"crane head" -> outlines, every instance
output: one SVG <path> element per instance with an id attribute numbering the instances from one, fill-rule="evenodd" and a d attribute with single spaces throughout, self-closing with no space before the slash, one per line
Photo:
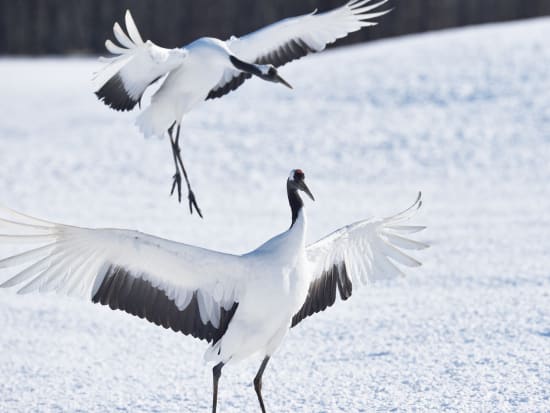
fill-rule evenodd
<path id="1" fill-rule="evenodd" d="M 291 89 L 293 89 L 291 85 L 285 80 L 280 76 L 276 68 L 271 64 L 260 64 L 248 63 L 239 59 L 235 55 L 230 55 L 229 59 L 233 66 L 239 70 L 259 77 L 264 80 L 276 83 L 280 83 Z"/>
<path id="2" fill-rule="evenodd" d="M 293 89 L 293 88 L 286 80 L 281 77 L 276 68 L 272 65 L 264 65 L 261 70 L 261 74 L 258 76 L 262 78 L 262 79 L 276 83 L 280 83 L 287 87 L 291 89 Z"/>
<path id="3" fill-rule="evenodd" d="M 315 202 L 315 199 L 311 192 L 305 183 L 305 176 L 304 172 L 300 169 L 293 169 L 290 173 L 287 183 L 290 189 L 300 190 L 304 192 Z"/>

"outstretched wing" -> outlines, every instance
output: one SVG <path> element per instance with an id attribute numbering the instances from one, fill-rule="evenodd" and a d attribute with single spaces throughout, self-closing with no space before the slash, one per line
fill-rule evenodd
<path id="1" fill-rule="evenodd" d="M 282 20 L 240 38 L 233 38 L 228 41 L 228 46 L 240 59 L 261 64 L 272 64 L 277 67 L 311 53 L 323 51 L 326 46 L 364 27 L 376 25 L 378 23 L 370 21 L 389 12 L 390 10 L 371 12 L 388 1 L 384 0 L 370 5 L 371 0 L 353 0 L 341 7 L 321 14 L 314 13 Z"/>
<path id="2" fill-rule="evenodd" d="M 376 25 L 372 20 L 389 12 L 391 10 L 373 11 L 388 1 L 384 0 L 370 5 L 371 0 L 352 0 L 343 6 L 327 12 L 319 14 L 315 11 L 310 14 L 285 19 L 239 38 L 233 37 L 227 41 L 227 46 L 238 58 L 248 62 L 259 64 L 271 64 L 278 67 L 309 54 L 322 51 L 328 45 L 343 37 L 364 27 Z M 229 69 L 206 99 L 219 97 L 239 87 L 249 76 L 243 76 L 241 71 Z"/>
<path id="3" fill-rule="evenodd" d="M 17 273 L 3 283 L 0 287 L 19 286 L 18 293 L 41 292 L 55 292 L 75 296 L 125 311 L 159 325 L 202 339 L 215 342 L 223 335 L 238 305 L 242 283 L 238 274 L 246 274 L 241 269 L 241 261 L 239 257 L 171 241 L 134 231 L 115 229 L 92 229 L 56 224 L 32 218 L 5 208 L 0 208 L 0 242 L 11 244 L 18 243 L 37 244 L 19 254 L 0 260 L 0 269 L 20 267 Z"/>
<path id="4" fill-rule="evenodd" d="M 404 237 L 403 235 L 415 233 L 426 228 L 422 226 L 402 225 L 411 218 L 422 205 L 420 193 L 414 204 L 406 210 L 389 218 L 364 220 L 344 227 L 307 247 L 307 255 L 314 274 L 305 303 L 292 320 L 292 327 L 308 316 L 334 305 L 337 293 L 342 300 L 347 300 L 352 294 L 353 287 L 380 279 L 390 279 L 403 274 L 396 264 L 411 267 L 419 267 L 421 263 L 401 250 L 420 250 L 428 247 L 427 244 Z"/>
<path id="5" fill-rule="evenodd" d="M 96 74 L 96 81 L 99 87 L 95 93 L 100 100 L 110 107 L 116 110 L 127 111 L 132 109 L 140 102 L 141 98 L 147 87 L 171 71 L 179 67 L 183 62 L 187 54 L 186 49 L 168 49 L 157 46 L 149 40 L 144 43 L 130 13 L 127 9 L 125 17 L 127 35 L 118 23 L 114 23 L 113 32 L 120 45 L 114 44 L 111 40 L 107 40 L 105 44 L 108 51 L 115 55 L 114 57 L 101 59 L 108 64 Z"/>

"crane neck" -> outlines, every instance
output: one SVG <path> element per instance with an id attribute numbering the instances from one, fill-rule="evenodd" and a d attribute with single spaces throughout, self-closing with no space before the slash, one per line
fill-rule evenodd
<path id="1" fill-rule="evenodd" d="M 304 204 L 302 199 L 299 194 L 297 189 L 293 188 L 287 183 L 287 193 L 292 215 L 292 222 L 290 228 L 292 228 L 295 223 L 297 219 L 299 214 L 303 209 Z"/>
<path id="2" fill-rule="evenodd" d="M 245 62 L 232 55 L 231 54 L 229 58 L 234 67 L 241 71 L 252 74 L 258 76 L 262 76 L 263 74 L 259 67 L 257 65 Z"/>

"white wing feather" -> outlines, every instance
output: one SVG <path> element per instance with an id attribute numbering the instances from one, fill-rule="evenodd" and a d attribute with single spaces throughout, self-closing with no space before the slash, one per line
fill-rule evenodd
<path id="1" fill-rule="evenodd" d="M 116 56 L 109 58 L 100 59 L 107 63 L 96 75 L 94 80 L 97 88 L 96 94 L 108 105 L 119 110 L 130 110 L 140 100 L 146 88 L 153 82 L 181 65 L 187 55 L 187 50 L 178 48 L 172 49 L 161 48 L 149 40 L 144 42 L 128 9 L 125 16 L 126 27 L 128 34 L 126 34 L 119 24 L 115 23 L 113 29 L 114 36 L 120 45 L 116 45 L 110 39 L 105 42 L 106 49 Z M 115 76 L 117 81 L 121 82 L 123 90 L 121 91 L 118 83 L 105 88 Z M 115 94 L 124 92 L 127 96 L 128 101 Z"/>
<path id="2" fill-rule="evenodd" d="M 220 308 L 229 309 L 239 298 L 242 281 L 238 275 L 247 273 L 241 268 L 242 262 L 238 256 L 226 254 L 163 239 L 135 231 L 116 229 L 89 229 L 52 223 L 40 220 L 0 207 L 0 224 L 1 238 L 10 243 L 21 241 L 38 245 L 19 254 L 0 260 L 0 269 L 22 266 L 17 273 L 0 285 L 5 288 L 19 286 L 19 293 L 42 292 L 54 292 L 75 296 L 89 300 L 94 296 L 106 275 L 109 266 L 121 267 L 136 277 L 147 281 L 164 292 L 181 311 L 187 306 L 195 292 L 198 300 L 201 321 L 205 324 L 210 321 L 216 328 L 220 319 Z"/>
<path id="3" fill-rule="evenodd" d="M 422 205 L 420 193 L 414 204 L 406 210 L 389 218 L 364 220 L 344 227 L 307 247 L 307 255 L 313 270 L 314 277 L 319 277 L 335 265 L 339 266 L 344 262 L 347 268 L 347 274 L 350 278 L 354 286 L 367 283 L 376 280 L 393 278 L 404 274 L 396 264 L 409 267 L 417 267 L 422 263 L 401 250 L 419 250 L 429 247 L 424 243 L 406 238 L 401 235 L 422 231 L 426 227 L 402 225 L 403 223 L 412 217 Z"/>
<path id="4" fill-rule="evenodd" d="M 370 5 L 371 0 L 353 0 L 341 7 L 321 14 L 313 13 L 301 16 L 284 19 L 240 38 L 232 37 L 227 43 L 229 47 L 240 59 L 251 62 L 255 62 L 274 51 L 284 46 L 293 40 L 301 40 L 314 52 L 320 52 L 329 44 L 367 26 L 372 26 L 378 23 L 370 21 L 385 14 L 392 10 L 372 12 L 388 1 L 384 0 Z"/>

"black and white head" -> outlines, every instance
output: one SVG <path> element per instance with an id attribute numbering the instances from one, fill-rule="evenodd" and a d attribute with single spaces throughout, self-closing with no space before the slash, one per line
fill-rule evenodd
<path id="1" fill-rule="evenodd" d="M 261 65 L 259 66 L 261 74 L 259 76 L 264 80 L 276 83 L 280 83 L 291 89 L 293 89 L 291 85 L 285 80 L 280 76 L 276 68 L 272 65 Z"/>
<path id="2" fill-rule="evenodd" d="M 304 172 L 300 169 L 293 169 L 290 173 L 287 182 L 287 188 L 289 192 L 292 191 L 294 192 L 301 191 L 305 192 L 314 202 L 315 199 L 305 182 L 305 176 Z"/>
<path id="3" fill-rule="evenodd" d="M 291 89 L 293 88 L 289 83 L 280 76 L 277 70 L 273 65 L 269 64 L 254 64 L 243 61 L 233 55 L 230 55 L 229 58 L 234 67 L 241 71 L 257 76 L 264 80 L 276 83 L 280 83 Z"/>

